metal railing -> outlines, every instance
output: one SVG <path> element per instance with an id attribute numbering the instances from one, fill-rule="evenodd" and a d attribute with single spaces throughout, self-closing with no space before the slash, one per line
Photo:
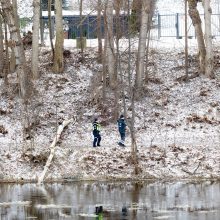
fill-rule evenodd
<path id="1" fill-rule="evenodd" d="M 164 15 L 158 14 L 156 19 L 157 23 L 158 34 L 158 38 L 163 37 L 175 37 L 179 39 L 185 36 L 185 14 L 175 13 L 177 14 L 168 14 Z M 212 35 L 213 37 L 218 36 L 220 36 L 220 14 L 213 14 L 211 15 Z M 195 37 L 195 31 L 190 17 L 188 15 L 188 37 L 190 38 Z M 202 21 L 202 26 L 204 30 L 204 16 L 202 13 L 200 16 Z"/>
<path id="2" fill-rule="evenodd" d="M 185 14 L 178 13 L 174 14 L 159 14 L 159 13 L 154 16 L 152 28 L 154 32 L 154 37 L 158 38 L 163 37 L 174 37 L 179 39 L 185 36 Z M 80 36 L 80 17 L 76 15 L 69 16 L 63 16 L 64 26 L 65 38 L 74 39 Z M 82 25 L 83 27 L 83 36 L 88 39 L 97 38 L 97 17 L 94 15 L 88 15 L 84 20 Z M 212 37 L 220 36 L 220 14 L 212 14 L 211 20 L 212 28 Z M 126 15 L 121 15 L 119 20 L 120 24 L 120 36 L 128 36 L 128 19 Z M 21 33 L 25 32 L 32 31 L 32 18 L 21 18 L 20 23 Z M 188 37 L 191 38 L 195 37 L 195 31 L 190 17 L 188 15 Z M 48 30 L 48 17 L 40 17 L 43 25 L 43 32 L 46 37 Z M 104 21 L 102 17 L 102 22 L 101 31 L 104 37 Z M 200 16 L 202 21 L 203 31 L 204 29 L 204 15 L 202 14 Z M 52 19 L 52 28 L 54 29 L 55 21 L 54 16 Z M 114 30 L 115 32 L 115 25 Z M 53 35 L 54 31 L 53 29 Z"/>

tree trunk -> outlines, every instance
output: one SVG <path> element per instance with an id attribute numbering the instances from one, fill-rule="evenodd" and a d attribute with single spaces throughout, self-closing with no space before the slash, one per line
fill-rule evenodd
<path id="1" fill-rule="evenodd" d="M 107 63 L 106 61 L 108 73 L 110 82 L 110 87 L 113 88 L 115 87 L 117 80 L 117 76 L 115 70 L 115 52 L 114 48 L 113 29 L 113 0 L 109 0 L 107 1 L 106 16 L 106 37 L 105 41 L 106 47 L 106 53 Z"/>
<path id="2" fill-rule="evenodd" d="M 79 7 L 80 15 L 80 42 L 81 56 L 81 60 L 84 61 L 84 50 L 83 35 L 83 18 L 82 14 L 83 6 L 83 0 L 80 0 L 80 9 Z"/>
<path id="3" fill-rule="evenodd" d="M 144 67 L 145 54 L 146 46 L 147 33 L 149 29 L 150 8 L 150 1 L 152 0 L 143 0 L 142 3 L 142 4 L 141 23 L 139 41 L 137 58 L 136 71 L 136 79 L 135 86 L 137 90 L 140 90 L 143 86 Z"/>
<path id="4" fill-rule="evenodd" d="M 4 82 L 6 86 L 8 83 L 8 77 L 7 77 L 9 73 L 9 54 L 8 39 L 8 30 L 7 25 L 5 19 L 4 20 L 4 32 L 5 48 L 5 52 L 4 56 L 5 54 L 4 61 Z"/>
<path id="5" fill-rule="evenodd" d="M 102 63 L 102 37 L 101 22 L 101 9 L 102 11 L 101 4 L 101 0 L 98 0 L 97 11 L 97 30 L 98 46 L 98 62 L 101 63 Z"/>
<path id="6" fill-rule="evenodd" d="M 11 73 L 15 72 L 16 68 L 16 64 L 15 51 L 13 47 L 11 48 L 10 59 L 10 71 Z"/>
<path id="7" fill-rule="evenodd" d="M 188 21 L 187 6 L 187 0 L 185 0 L 185 79 L 188 80 Z"/>
<path id="8" fill-rule="evenodd" d="M 54 62 L 54 52 L 55 54 L 53 41 L 52 30 L 52 26 L 51 11 L 51 3 L 52 5 L 51 1 L 53 0 L 48 0 L 48 22 L 49 34 L 50 42 L 52 53 L 52 62 Z"/>
<path id="9" fill-rule="evenodd" d="M 102 93 L 102 97 L 104 104 L 106 100 L 106 95 L 107 79 L 107 64 L 106 66 L 107 58 L 107 54 L 106 43 L 104 46 L 104 52 L 102 58 L 102 74 L 103 82 Z M 105 30 L 105 42 L 107 38 L 107 34 Z"/>
<path id="10" fill-rule="evenodd" d="M 135 133 L 134 122 L 135 124 L 135 99 L 136 95 L 135 93 L 135 89 L 133 86 L 131 89 L 131 105 L 132 113 L 130 129 L 131 135 L 131 141 L 132 145 L 131 146 L 133 162 L 134 162 L 135 166 L 136 167 L 137 162 L 138 164 L 137 155 L 137 147 Z M 134 173 L 137 174 L 136 172 Z M 136 168 L 134 169 L 136 170 Z"/>
<path id="11" fill-rule="evenodd" d="M 205 75 L 208 77 L 212 78 L 214 74 L 213 71 L 213 54 L 212 39 L 211 22 L 211 15 L 212 11 L 210 5 L 210 0 L 203 0 L 204 11 L 205 17 L 205 40 L 206 46 L 205 69 Z"/>
<path id="12" fill-rule="evenodd" d="M 4 49 L 3 42 L 4 37 L 3 36 L 2 26 L 3 28 L 2 23 L 2 18 L 0 14 L 0 53 L 3 58 Z M 1 76 L 5 75 L 3 74 L 4 64 L 4 59 L 0 59 L 0 76 Z"/>
<path id="13" fill-rule="evenodd" d="M 130 0 L 128 0 L 128 6 L 127 13 L 129 18 L 128 27 L 128 76 L 129 88 L 131 88 L 132 84 L 131 66 L 131 62 L 130 64 L 131 58 L 131 29 L 132 31 L 131 25 L 130 18 L 131 20 L 130 5 Z"/>
<path id="14" fill-rule="evenodd" d="M 147 35 L 147 43 L 145 55 L 146 57 L 145 72 L 144 83 L 147 84 L 148 82 L 149 74 L 148 76 L 148 71 L 149 57 L 149 50 L 150 42 L 151 32 L 149 28 Z"/>
<path id="15" fill-rule="evenodd" d="M 34 10 L 33 25 L 32 45 L 32 61 L 31 59 L 32 74 L 34 79 L 38 79 L 39 77 L 39 72 L 38 68 L 39 62 L 38 64 L 39 48 L 39 36 L 40 18 L 40 0 L 34 0 L 33 3 Z"/>
<path id="16" fill-rule="evenodd" d="M 8 53 L 9 59 L 9 69 L 11 73 L 15 72 L 16 68 L 16 63 L 15 50 L 13 46 L 11 48 L 11 53 Z M 17 27 L 19 27 L 19 21 L 18 23 L 19 18 L 17 14 L 17 0 L 12 0 L 13 9 L 15 17 L 16 28 Z"/>
<path id="17" fill-rule="evenodd" d="M 107 39 L 107 35 L 106 18 L 106 9 L 107 5 L 105 5 L 104 10 L 104 24 L 105 22 L 104 29 L 104 40 L 105 38 L 104 50 L 102 58 L 102 71 L 103 75 L 102 73 L 103 80 L 102 95 L 103 102 L 104 104 L 106 100 L 106 96 L 107 80 L 107 43 L 106 45 Z"/>
<path id="18" fill-rule="evenodd" d="M 206 51 L 203 34 L 201 23 L 201 21 L 199 13 L 197 9 L 197 0 L 188 0 L 189 14 L 191 18 L 193 25 L 195 29 L 195 32 L 198 46 L 199 54 L 199 58 L 200 72 L 203 74 L 205 74 L 205 61 Z"/>
<path id="19" fill-rule="evenodd" d="M 62 0 L 55 0 L 55 7 L 56 13 L 55 17 L 56 25 L 56 35 L 55 50 L 55 54 L 53 66 L 53 70 L 55 73 L 59 73 L 63 72 L 64 68 L 63 57 L 63 48 L 64 38 L 63 25 L 62 8 Z"/>
<path id="20" fill-rule="evenodd" d="M 121 2 L 120 0 L 119 1 L 115 1 L 114 4 L 115 17 L 116 35 L 116 45 L 118 46 L 120 38 L 121 38 L 122 33 L 121 31 L 120 18 Z"/>
<path id="21" fill-rule="evenodd" d="M 45 46 L 44 39 L 44 30 L 45 30 L 44 26 L 44 22 L 42 16 L 43 16 L 42 13 L 42 4 L 40 4 L 40 36 L 41 46 Z"/>
<path id="22" fill-rule="evenodd" d="M 131 64 L 131 27 L 129 22 L 128 31 L 129 29 L 128 36 L 128 48 L 129 56 L 128 63 L 128 72 L 129 86 L 129 90 L 128 94 L 130 94 L 131 105 L 130 107 L 132 112 L 131 119 L 130 123 L 128 123 L 131 135 L 131 155 L 133 160 L 134 166 L 134 173 L 137 174 L 138 172 L 138 168 L 137 170 L 138 165 L 137 154 L 137 147 L 135 135 L 135 130 L 134 126 L 135 118 L 135 89 L 133 85 L 132 84 L 132 72 L 130 62 Z M 130 16 L 130 1 L 128 4 L 128 13 Z M 125 104 L 125 100 L 123 100 L 124 106 L 124 110 L 126 115 Z"/>
<path id="23" fill-rule="evenodd" d="M 121 35 L 120 22 L 120 17 L 121 1 L 116 1 L 114 4 L 115 15 L 116 35 L 116 45 L 115 62 L 115 68 L 114 72 L 117 73 L 117 77 L 118 75 L 121 69 L 120 68 L 120 54 L 119 43 Z M 118 117 L 119 113 L 119 103 L 120 91 L 118 83 L 115 83 L 114 88 L 114 95 L 115 99 L 113 116 L 113 120 L 116 121 Z M 119 80 L 116 78 L 117 82 Z"/>
<path id="24" fill-rule="evenodd" d="M 1 0 L 2 9 L 8 25 L 12 41 L 12 46 L 14 47 L 17 67 L 19 79 L 20 89 L 20 94 L 23 99 L 26 100 L 27 96 L 28 75 L 28 69 L 26 65 L 26 61 L 22 42 L 19 29 L 17 23 L 18 16 L 14 9 L 15 8 L 9 1 L 5 0 Z"/>

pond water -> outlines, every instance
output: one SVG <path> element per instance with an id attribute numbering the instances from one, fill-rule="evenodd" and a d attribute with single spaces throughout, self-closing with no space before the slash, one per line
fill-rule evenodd
<path id="1" fill-rule="evenodd" d="M 220 183 L 208 181 L 203 183 L 171 182 L 167 183 L 157 182 L 144 182 L 140 183 L 128 182 L 79 182 L 46 184 L 39 187 L 35 184 L 0 184 L 0 220 L 23 220 L 27 219 L 50 220 L 64 219 L 83 220 L 91 219 L 92 220 L 137 220 L 165 219 L 186 220 L 220 220 Z"/>

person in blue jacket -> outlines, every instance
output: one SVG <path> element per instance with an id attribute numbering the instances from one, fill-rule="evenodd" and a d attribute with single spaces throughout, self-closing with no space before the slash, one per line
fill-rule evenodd
<path id="1" fill-rule="evenodd" d="M 127 124 L 126 126 L 124 115 L 120 115 L 120 117 L 117 121 L 118 125 L 118 129 L 120 134 L 121 140 L 117 143 L 121 146 L 125 146 L 125 138 L 126 128 Z"/>
<path id="2" fill-rule="evenodd" d="M 95 117 L 93 124 L 93 134 L 94 138 L 93 143 L 93 147 L 95 147 L 100 146 L 101 138 L 100 132 L 101 128 L 100 122 L 99 124 L 97 117 L 96 119 Z"/>

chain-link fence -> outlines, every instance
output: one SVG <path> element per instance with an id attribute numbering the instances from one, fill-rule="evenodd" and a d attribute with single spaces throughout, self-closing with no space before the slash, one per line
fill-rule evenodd
<path id="1" fill-rule="evenodd" d="M 172 37 L 181 38 L 185 36 L 185 14 L 175 13 L 177 14 L 168 14 L 164 15 L 160 14 L 157 15 L 157 19 L 156 21 L 158 25 L 157 24 L 158 34 L 158 38 L 163 37 Z M 218 36 L 220 36 L 220 14 L 213 14 L 211 15 L 212 35 L 213 37 Z M 195 37 L 195 31 L 191 20 L 189 16 L 188 17 L 188 27 L 187 31 L 189 38 Z M 203 31 L 204 29 L 204 15 L 202 14 L 200 16 L 202 21 L 203 27 Z"/>
<path id="2" fill-rule="evenodd" d="M 98 33 L 97 32 L 98 28 L 97 21 L 97 15 L 91 14 L 83 15 L 83 18 L 81 19 L 78 11 L 65 11 L 63 18 L 64 37 L 67 39 L 75 39 L 80 37 L 81 29 L 80 31 L 82 25 L 82 35 L 88 39 L 92 39 L 97 38 Z M 167 37 L 174 37 L 179 39 L 185 36 L 185 14 L 175 13 L 177 14 L 158 14 L 154 16 L 152 28 L 154 30 L 152 31 L 154 38 Z M 118 24 L 118 30 L 120 30 L 120 37 L 128 37 L 128 31 L 129 21 L 128 17 L 125 13 L 124 15 L 120 15 L 119 19 L 114 18 L 114 31 L 116 34 L 116 27 Z M 33 20 L 31 16 L 27 17 L 21 16 L 20 19 L 20 27 L 21 33 L 27 33 L 28 31 L 32 31 Z M 212 30 L 212 37 L 220 36 L 220 14 L 212 14 L 211 20 Z M 48 28 L 48 15 L 47 11 L 43 11 L 41 18 L 41 32 L 43 32 L 44 39 L 49 39 Z M 191 38 L 195 37 L 195 31 L 190 17 L 188 15 L 188 37 Z M 52 36 L 54 36 L 55 28 L 55 18 L 52 12 L 52 17 L 51 21 L 52 27 Z M 102 16 L 101 21 L 101 33 L 104 38 L 104 19 Z M 204 15 L 201 15 L 202 22 L 204 30 Z"/>

